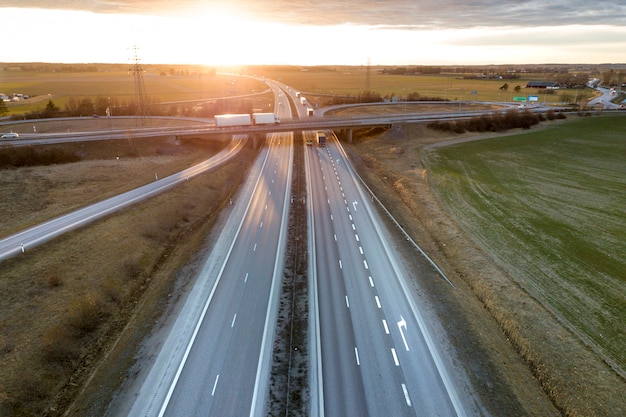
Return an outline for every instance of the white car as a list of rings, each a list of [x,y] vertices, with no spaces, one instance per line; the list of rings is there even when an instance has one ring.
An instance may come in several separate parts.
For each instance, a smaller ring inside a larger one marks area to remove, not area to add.
[[[19,138],[19,134],[17,133],[6,133],[8,134],[3,134],[1,137],[1,139],[15,139]]]

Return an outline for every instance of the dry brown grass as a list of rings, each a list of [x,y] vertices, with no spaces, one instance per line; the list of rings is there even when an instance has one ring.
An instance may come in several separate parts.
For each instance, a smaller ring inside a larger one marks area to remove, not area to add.
[[[83,382],[133,314],[136,306],[143,304],[144,294],[151,289],[156,290],[152,296],[157,300],[167,296],[176,279],[175,271],[185,265],[203,240],[221,208],[236,189],[253,155],[252,150],[245,150],[238,158],[208,175],[197,177],[163,194],[52,241],[19,257],[3,262],[0,279],[0,416],[59,415],[71,400]],[[31,168],[23,177],[22,189],[25,199],[39,183],[33,179],[43,174],[51,186],[39,217],[51,217],[61,211],[67,211],[87,200],[128,187],[127,180],[138,172],[151,172],[156,165],[164,170],[179,170],[198,160],[207,158],[214,150],[192,147],[174,156],[148,156],[122,161],[113,160],[111,170],[100,159],[72,166],[72,176],[61,170]],[[95,178],[101,186],[96,190],[85,190],[80,198],[75,196],[76,182],[85,184],[86,178]],[[138,334],[149,330],[142,321],[133,333]],[[119,379],[98,382],[117,384]],[[20,220],[20,216],[13,216],[10,221]],[[29,204],[15,200],[14,204]]]

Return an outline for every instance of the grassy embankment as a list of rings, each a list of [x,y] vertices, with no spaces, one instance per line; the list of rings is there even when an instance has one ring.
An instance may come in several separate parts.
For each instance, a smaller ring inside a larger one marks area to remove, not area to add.
[[[515,396],[527,405],[536,397],[523,389],[525,377],[512,371],[511,353],[496,354],[503,341],[488,334],[489,323],[475,313],[465,291],[469,290],[499,326],[505,342],[515,349],[556,407],[566,416],[619,416],[626,412],[624,398],[624,329],[622,325],[625,307],[624,210],[626,203],[623,192],[625,179],[624,117],[616,116],[567,120],[552,125],[550,121],[525,133],[468,133],[461,135],[432,131],[421,125],[400,125],[391,130],[371,136],[355,135],[356,143],[348,147],[358,155],[356,163],[372,188],[403,226],[442,267],[460,289],[449,294],[430,288],[447,324],[455,314],[468,320],[470,325],[449,326],[450,338],[463,340],[456,347],[472,371],[474,381],[488,396],[493,384],[506,383],[521,390]],[[498,415],[507,404],[495,404]],[[473,349],[467,347],[476,341],[480,344]]]
[[[626,197],[624,193],[626,186],[626,122],[619,116],[575,120],[556,127],[518,135],[464,143],[433,149],[421,155],[431,186],[446,208],[501,264],[506,265],[515,282],[566,328],[577,336],[573,339],[557,327],[548,325],[554,319],[526,310],[530,304],[523,300],[509,300],[510,305],[491,307],[499,302],[489,299],[498,289],[485,290],[482,297],[519,350],[557,406],[568,415],[621,415],[626,408],[621,392],[626,372],[626,340],[623,321],[626,314]],[[487,281],[474,283],[475,289],[491,285]],[[593,359],[586,350],[591,349],[597,356]],[[602,360],[614,371],[603,368]],[[499,294],[501,303],[508,295]]]
[[[247,148],[233,161],[209,174],[197,177],[163,194],[29,251],[19,257],[2,262],[0,280],[0,414],[8,416],[47,415],[60,414],[131,317],[139,317],[136,326],[128,330],[137,343],[158,319],[160,310],[168,304],[170,297],[192,279],[192,274],[180,272],[203,243],[218,214],[240,182],[254,153]],[[183,140],[180,145],[157,139],[135,142],[134,157],[129,157],[112,142],[100,142],[80,145],[81,153],[93,157],[79,162],[47,167],[30,167],[0,171],[0,178],[12,191],[9,198],[1,200],[3,213],[13,213],[3,228],[22,223],[20,212],[28,213],[29,223],[38,216],[44,218],[124,190],[138,182],[154,180],[155,169],[162,173],[179,170],[208,157],[224,146],[224,141]],[[110,380],[100,380],[97,385],[113,389],[134,359],[128,355],[109,366]],[[100,391],[94,398],[104,402],[112,392]],[[119,161],[111,153],[123,152]],[[129,148],[124,140],[116,143]]]

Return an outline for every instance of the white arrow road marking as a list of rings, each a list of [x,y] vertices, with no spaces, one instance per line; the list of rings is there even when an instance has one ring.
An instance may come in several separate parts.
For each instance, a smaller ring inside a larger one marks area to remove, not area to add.
[[[403,316],[401,316],[401,320],[397,322],[397,325],[401,334],[405,347],[405,348],[408,352],[410,350],[406,340],[405,335],[402,329],[403,327],[406,332],[407,328],[407,324]]]
[[[356,201],[355,200],[352,204],[354,209],[355,212],[357,209],[358,202]]]

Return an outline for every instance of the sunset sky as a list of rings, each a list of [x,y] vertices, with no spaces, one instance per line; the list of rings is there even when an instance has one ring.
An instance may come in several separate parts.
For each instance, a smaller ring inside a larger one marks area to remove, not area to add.
[[[370,60],[373,65],[420,65],[570,63],[626,63],[626,0],[473,0],[214,0],[0,0],[0,20],[3,26],[3,41],[0,50],[0,62],[126,63],[130,61],[136,45],[143,63],[171,63],[216,65],[273,64],[309,65],[364,65]]]

